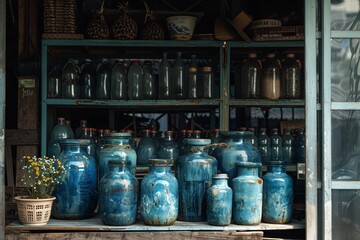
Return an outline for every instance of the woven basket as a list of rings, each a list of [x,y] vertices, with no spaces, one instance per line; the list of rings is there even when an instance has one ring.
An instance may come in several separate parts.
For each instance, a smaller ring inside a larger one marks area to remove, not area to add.
[[[44,16],[44,33],[68,33],[75,34],[77,31],[77,11],[76,0],[44,0],[43,6]]]
[[[31,199],[30,200],[28,196],[18,196],[14,198],[17,204],[18,217],[19,217],[21,223],[25,225],[35,226],[46,225],[48,222],[50,218],[51,214],[51,210],[53,202],[56,198],[54,197],[46,199]]]

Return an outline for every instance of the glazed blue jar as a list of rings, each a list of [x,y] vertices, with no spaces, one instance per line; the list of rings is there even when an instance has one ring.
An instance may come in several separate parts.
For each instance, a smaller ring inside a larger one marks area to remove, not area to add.
[[[105,144],[99,153],[99,179],[101,180],[104,175],[108,173],[110,169],[109,170],[108,165],[109,161],[116,159],[126,159],[130,161],[130,171],[135,177],[137,157],[135,150],[131,149],[128,139],[124,139],[121,144],[117,144],[116,141],[111,141],[107,144]]]
[[[212,155],[217,159],[219,166],[219,172],[228,174],[229,179],[228,181],[231,188],[232,180],[236,175],[236,169],[235,162],[251,162],[260,163],[261,161],[259,150],[255,146],[251,144],[251,136],[253,136],[253,133],[246,131],[229,131],[227,132],[221,132],[221,138],[223,143],[215,147],[212,151]]]
[[[178,182],[174,175],[171,172],[172,160],[168,159],[149,159],[149,173],[142,179],[140,190],[140,213],[143,220],[146,225],[163,226],[171,225],[177,220],[179,208],[178,187]]]
[[[55,218],[62,219],[83,219],[92,217],[97,205],[97,199],[98,195],[97,188],[97,170],[95,160],[92,156],[86,153],[86,148],[90,141],[87,139],[69,139],[67,140],[60,140],[60,143],[62,150],[58,158],[63,164],[67,170],[67,172],[63,180],[59,186],[54,192],[56,199],[52,208],[52,214]]]
[[[258,170],[261,165],[260,163],[244,162],[236,162],[237,172],[237,176],[232,180],[233,182],[233,222],[237,224],[244,225],[257,225],[261,222],[262,212],[263,185],[262,179],[258,177]]]
[[[232,189],[228,185],[228,178],[227,174],[215,174],[212,178],[212,186],[207,189],[206,198],[207,196],[207,221],[209,225],[226,226],[231,223],[232,213],[232,205],[233,193]]]
[[[217,173],[217,162],[215,158],[209,155],[204,149],[210,143],[210,139],[196,139],[188,138],[183,141],[191,150],[185,155],[178,157],[175,163],[175,173],[179,183],[179,215],[178,220],[185,221],[206,221],[206,189],[211,186],[211,180],[213,175]]]
[[[263,177],[263,221],[269,223],[279,223],[281,224],[290,222],[292,217],[293,205],[293,178],[286,173],[286,167],[285,162],[277,162],[271,161],[267,166],[267,173]]]
[[[138,203],[138,182],[134,175],[130,171],[130,162],[125,159],[112,160],[107,163],[110,170],[101,180],[99,186],[99,212],[102,222],[107,225],[118,226],[122,226],[131,225],[135,223],[137,215]]]
[[[173,136],[173,131],[165,131],[165,137],[160,142],[160,144],[157,150],[157,157],[161,159],[171,159],[174,163],[175,159],[179,156],[179,150],[176,142],[174,141]]]
[[[137,164],[140,165],[147,165],[149,159],[153,159],[157,157],[157,145],[151,134],[152,130],[148,129],[144,129],[143,132],[143,136],[140,141],[137,148]]]

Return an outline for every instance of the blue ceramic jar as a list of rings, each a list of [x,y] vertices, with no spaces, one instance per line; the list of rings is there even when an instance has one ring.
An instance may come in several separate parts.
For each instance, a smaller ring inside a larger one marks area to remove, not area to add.
[[[153,139],[152,134],[150,129],[144,129],[143,132],[143,136],[140,141],[137,148],[137,164],[140,165],[147,165],[149,159],[155,159],[157,156],[157,145],[155,140]]]
[[[128,143],[128,139],[124,139],[120,145],[115,144],[115,142],[109,141],[109,144],[104,145],[102,149],[100,150],[99,155],[99,180],[101,180],[103,176],[109,172],[109,170],[108,165],[109,161],[116,159],[126,159],[130,161],[130,169],[131,173],[135,176],[136,168],[136,164],[137,158],[135,150],[132,149]]]
[[[108,162],[110,171],[101,179],[99,186],[99,202],[100,216],[103,223],[107,225],[120,226],[124,226],[134,224],[137,216],[138,192],[138,182],[134,175],[130,171],[130,162],[124,159],[120,160],[112,160]]]
[[[81,219],[90,218],[93,214],[97,205],[97,170],[95,160],[93,157],[86,153],[86,148],[90,141],[87,139],[70,139],[66,140],[60,140],[60,143],[62,150],[58,158],[66,168],[67,172],[63,180],[59,186],[54,192],[56,199],[52,208],[52,214],[55,218],[62,219]]]
[[[232,189],[228,185],[228,179],[227,174],[215,174],[212,178],[212,186],[207,189],[207,220],[208,224],[212,225],[223,226],[229,225],[231,223],[232,213],[232,205],[233,193]]]
[[[251,162],[260,163],[261,161],[259,150],[255,146],[251,144],[251,136],[253,136],[253,133],[246,131],[230,131],[228,132],[221,132],[221,139],[224,144],[220,144],[212,150],[212,155],[217,159],[219,166],[219,172],[228,174],[229,179],[228,182],[231,187],[233,177],[236,177],[236,169],[235,162]]]
[[[263,221],[269,223],[287,223],[291,221],[292,214],[293,208],[293,178],[286,173],[286,167],[285,162],[270,162],[267,166],[267,173],[263,177]]]
[[[261,165],[260,163],[244,162],[236,162],[237,172],[237,176],[233,180],[232,188],[233,186],[233,222],[237,224],[246,225],[257,225],[261,222],[262,212],[263,185],[262,179],[258,177],[258,170]]]
[[[206,189],[211,186],[211,180],[213,175],[217,173],[217,162],[215,158],[209,155],[204,149],[211,142],[210,139],[194,139],[188,138],[183,140],[190,150],[186,155],[178,157],[175,163],[175,173],[179,183],[179,215],[178,220],[185,221],[206,221]]]
[[[149,173],[142,179],[140,190],[140,213],[145,225],[164,226],[172,225],[177,220],[179,208],[178,193],[178,182],[174,175],[171,172],[172,160],[168,159],[149,159]]]

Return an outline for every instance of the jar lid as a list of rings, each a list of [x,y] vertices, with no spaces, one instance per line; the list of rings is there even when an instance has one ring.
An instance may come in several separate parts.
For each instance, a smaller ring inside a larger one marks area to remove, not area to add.
[[[171,159],[149,159],[148,161],[148,165],[151,166],[172,166],[173,164],[173,160]]]
[[[257,58],[257,54],[255,53],[249,53],[248,56],[250,58]]]
[[[202,69],[203,72],[211,72],[212,70],[213,69],[209,66],[204,66]]]
[[[188,70],[189,73],[196,73],[197,72],[197,68],[195,67],[189,67]]]
[[[221,174],[215,174],[211,177],[214,179],[228,179],[228,175],[225,173],[226,174],[223,173]]]
[[[207,139],[195,138],[186,138],[183,140],[184,144],[188,145],[199,146],[205,146],[210,144],[211,143],[211,139]]]

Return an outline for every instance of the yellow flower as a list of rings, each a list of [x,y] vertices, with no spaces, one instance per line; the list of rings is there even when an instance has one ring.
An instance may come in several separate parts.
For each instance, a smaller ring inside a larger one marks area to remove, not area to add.
[[[37,184],[40,185],[42,183],[41,180],[38,180]]]

